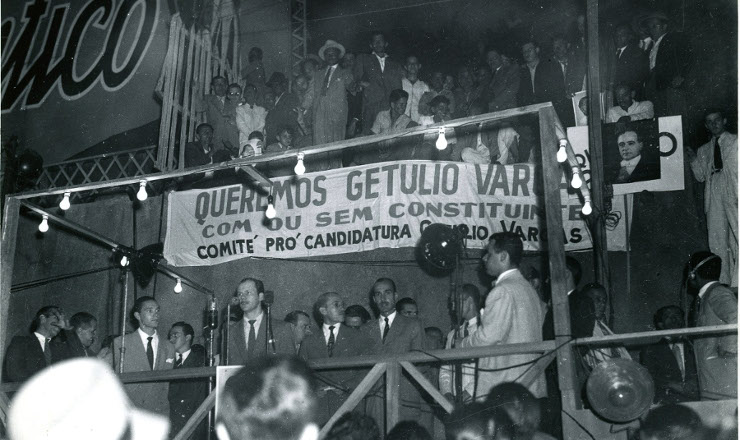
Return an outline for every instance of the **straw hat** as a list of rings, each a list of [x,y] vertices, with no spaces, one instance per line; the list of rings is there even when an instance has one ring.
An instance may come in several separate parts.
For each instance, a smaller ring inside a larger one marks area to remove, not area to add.
[[[8,431],[11,440],[69,439],[82,440],[94,440],[121,439],[128,431],[130,440],[163,440],[167,438],[169,423],[165,417],[137,409],[131,404],[119,380],[108,365],[99,360],[90,358],[79,358],[57,364],[42,371],[25,384],[11,402],[8,418]]]
[[[327,40],[324,45],[320,48],[318,52],[319,56],[322,60],[325,60],[325,51],[330,48],[334,48],[339,50],[340,54],[339,53],[339,58],[343,57],[345,53],[345,49],[343,45],[333,40]]]

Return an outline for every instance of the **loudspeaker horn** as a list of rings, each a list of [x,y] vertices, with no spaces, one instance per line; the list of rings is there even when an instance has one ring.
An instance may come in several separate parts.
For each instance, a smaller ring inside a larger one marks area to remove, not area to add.
[[[637,419],[648,410],[654,398],[655,388],[653,381],[647,369],[634,361],[626,359],[613,359],[601,363],[595,367],[589,376],[587,383],[587,395],[594,411],[603,418],[612,422],[625,423]]]

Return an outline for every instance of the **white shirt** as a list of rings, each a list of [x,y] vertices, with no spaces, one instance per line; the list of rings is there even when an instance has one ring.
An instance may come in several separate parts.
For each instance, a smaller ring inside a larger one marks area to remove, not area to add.
[[[620,166],[625,168],[630,175],[631,175],[641,158],[641,155],[636,156],[636,157],[629,160],[623,160],[620,162]]]
[[[378,53],[373,52],[373,53],[379,61],[381,69],[381,72],[384,72],[385,64],[385,60],[387,56],[388,55],[386,55],[382,57],[377,54]]]
[[[183,364],[191,352],[193,350],[189,349],[186,352],[182,353],[177,353],[176,358],[175,356],[176,361],[179,356],[180,358],[180,362]]]
[[[618,53],[617,57],[620,58],[627,46],[626,45],[620,48],[618,48],[619,53]]]
[[[323,330],[325,341],[328,345],[330,335],[330,331],[329,327],[330,327],[328,324],[324,323],[323,326]],[[331,325],[334,327],[333,330],[334,337],[336,343],[336,341],[341,323]]]
[[[148,338],[152,336],[152,347],[154,356],[153,357],[153,364],[152,369],[156,368],[157,355],[159,339],[158,334],[156,330],[151,336],[147,334],[139,328],[137,330],[142,342],[145,350],[145,352],[148,344]]]
[[[337,64],[327,67],[327,71],[329,71],[329,79],[328,83],[330,83],[337,66]],[[323,80],[322,86],[323,88],[327,84],[326,79],[326,70],[322,79],[322,82]]]
[[[245,340],[248,347],[249,342],[250,323],[245,314],[243,320]],[[258,337],[258,333],[261,322],[264,315],[263,313],[259,313],[261,314],[255,318],[254,326],[255,338],[256,340]]]
[[[34,332],[34,334],[37,338],[38,339],[42,349],[43,352],[44,350],[45,345],[47,338],[47,337],[37,332]]]
[[[650,52],[649,56],[650,70],[652,71],[655,67],[659,46],[663,38],[666,34],[663,34],[656,40]]]
[[[249,142],[249,135],[255,131],[264,132],[265,120],[267,112],[263,107],[255,105],[245,104],[236,107],[236,124],[239,131],[239,147],[243,146]]]
[[[385,317],[381,315],[381,316],[378,321],[379,321],[379,325],[381,337],[382,339],[384,329],[385,327],[385,321],[386,317]],[[386,318],[388,319],[389,327],[390,328],[396,316],[396,311],[394,311]]]
[[[536,69],[539,63],[539,59],[536,63],[532,66],[527,65],[528,68],[530,72],[531,82],[532,91],[535,92],[535,75]]]
[[[409,96],[406,109],[405,114],[410,117],[413,121],[418,123],[420,116],[418,108],[420,99],[423,94],[430,91],[430,89],[424,81],[416,79],[418,80],[413,83],[404,77],[402,80],[402,89],[407,92]]]
[[[625,111],[622,107],[618,105],[610,108],[607,115],[607,122],[612,123],[617,122],[622,116],[629,116],[631,121],[650,119],[654,118],[654,111],[652,102],[648,101],[633,101],[632,105]]]
[[[505,271],[499,275],[497,279],[495,281],[494,285],[499,283],[500,282],[506,277],[513,275],[513,273],[519,270],[517,268],[513,268]]]
[[[713,285],[719,283],[719,281],[712,281],[702,286],[698,294],[698,298],[703,299],[703,297],[706,293],[709,288]]]

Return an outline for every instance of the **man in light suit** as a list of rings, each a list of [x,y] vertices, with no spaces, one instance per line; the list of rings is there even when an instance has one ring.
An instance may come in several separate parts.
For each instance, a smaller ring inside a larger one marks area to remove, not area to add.
[[[229,85],[226,79],[222,76],[217,76],[212,79],[211,85],[214,93],[203,96],[201,112],[205,112],[206,122],[212,126],[213,130],[213,143],[216,149],[225,149],[233,150],[239,146],[233,144],[238,138],[238,130],[236,126],[236,106],[238,102],[230,98],[227,94],[229,91]]]
[[[388,278],[380,278],[374,284],[372,290],[373,301],[379,312],[379,318],[364,325],[361,330],[373,343],[375,353],[383,355],[405,354],[413,350],[424,350],[424,330],[420,320],[406,317],[398,313],[395,307],[398,297],[394,281]],[[420,396],[418,390],[405,376],[401,381],[399,393],[401,397],[400,420],[418,420],[420,416]],[[367,413],[376,420],[381,431],[385,432],[384,408],[385,400],[382,396],[384,391],[378,388],[367,400]]]
[[[115,371],[120,372],[119,368],[122,343],[125,348],[123,362],[123,372],[133,372],[167,370],[172,369],[174,364],[175,351],[174,347],[168,340],[159,337],[158,330],[160,308],[156,300],[148,295],[137,298],[131,311],[132,321],[137,328],[134,332],[115,338],[113,342],[113,366]],[[167,398],[169,387],[169,382],[147,382],[126,384],[124,386],[132,402],[137,407],[169,417],[169,403]]]
[[[239,303],[244,315],[242,319],[229,324],[228,358],[226,360],[226,365],[243,365],[250,359],[263,355],[281,353],[295,355],[295,344],[292,331],[288,323],[280,320],[272,320],[273,334],[273,340],[268,340],[268,325],[266,313],[263,313],[264,285],[262,281],[248,276],[242,280],[237,287],[235,296],[239,299]]]
[[[372,343],[366,335],[351,327],[343,326],[345,305],[339,294],[332,292],[328,292],[321,295],[314,304],[314,310],[316,317],[319,321],[320,329],[306,337],[301,345],[299,356],[308,361],[320,359],[357,356],[370,354]],[[326,423],[329,419],[344,402],[351,392],[359,383],[364,375],[359,370],[327,370],[315,372],[318,383],[318,409],[317,420],[320,425]]]
[[[688,285],[694,292],[698,291],[695,306],[696,313],[694,315],[697,327],[732,324],[737,324],[737,297],[727,286],[719,283],[722,264],[720,257],[707,251],[701,251],[692,255],[688,264]],[[721,400],[737,398],[737,332],[702,336],[694,340],[694,347],[699,383],[699,392],[701,400]]]
[[[345,48],[334,40],[328,40],[319,50],[319,56],[328,64],[325,69],[317,70],[314,74],[313,122],[313,145],[319,145],[345,139],[348,108],[347,95],[352,89],[354,81],[351,73],[339,65],[339,61],[345,53]],[[317,159],[313,154],[306,167],[310,171],[321,171],[341,167],[341,153],[321,153]]]
[[[371,129],[377,115],[382,110],[386,109],[390,96],[391,91],[402,88],[403,69],[400,64],[388,58],[386,52],[387,44],[383,32],[373,32],[370,45],[373,50],[371,54],[359,54],[353,68],[354,80],[363,88],[363,106],[362,117],[363,133],[367,135],[371,134]]]
[[[519,90],[520,82],[520,75],[516,65],[505,65],[499,49],[495,48],[490,48],[487,53],[487,63],[493,72],[491,81],[488,88],[488,111],[493,112],[513,108],[517,106],[517,94]]]
[[[174,381],[170,383],[168,398],[170,405],[170,433],[173,437],[182,429],[208,394],[208,379],[187,379]],[[168,338],[175,348],[176,352],[176,358],[174,364],[174,369],[185,368],[196,368],[206,366],[205,360],[206,358],[204,346],[197,344],[193,345],[194,330],[190,324],[180,321],[173,324],[169,332]],[[206,423],[201,423],[190,438],[195,440],[205,437]]]
[[[480,326],[456,346],[465,348],[504,344],[541,342],[542,338],[542,326],[544,318],[544,312],[542,304],[533,288],[520,272],[518,268],[522,258],[523,244],[519,236],[512,232],[500,232],[492,236],[483,259],[487,274],[496,278],[493,290],[487,296]],[[479,374],[474,399],[485,400],[491,388],[505,382],[517,382],[527,387],[537,399],[547,396],[545,373],[534,374],[528,363],[535,361],[539,354],[520,354],[514,355],[480,358],[479,363]]]

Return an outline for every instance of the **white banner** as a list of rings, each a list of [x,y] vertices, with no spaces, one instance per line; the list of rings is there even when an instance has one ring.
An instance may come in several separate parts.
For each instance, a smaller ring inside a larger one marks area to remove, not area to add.
[[[469,228],[467,247],[484,249],[492,233],[507,230],[519,234],[528,251],[545,250],[547,236],[540,183],[535,184],[534,168],[531,164],[501,165],[476,165],[461,163],[408,161],[403,163],[383,163],[273,179],[273,193],[277,217],[268,221],[264,215],[267,203],[267,195],[252,187],[240,185],[170,193],[168,201],[167,229],[164,253],[168,262],[176,266],[212,265],[247,257],[293,258],[358,252],[381,248],[414,247],[427,224],[438,223],[451,225],[466,224]],[[561,184],[563,230],[556,233],[570,251],[592,247],[588,231],[582,219],[580,201],[568,197],[564,178]],[[609,250],[624,250],[624,232],[622,228],[609,235]]]

